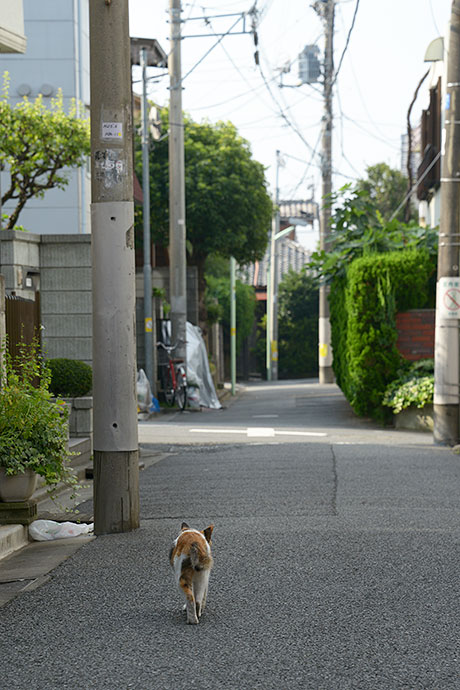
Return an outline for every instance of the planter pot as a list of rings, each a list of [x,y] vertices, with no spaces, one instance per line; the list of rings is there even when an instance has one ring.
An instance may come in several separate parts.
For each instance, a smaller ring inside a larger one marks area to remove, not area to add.
[[[420,431],[433,431],[433,404],[428,404],[422,408],[418,408],[415,406],[411,406],[403,410],[394,416],[394,422],[395,428]]]
[[[33,494],[37,485],[38,475],[30,470],[26,470],[24,474],[7,476],[5,468],[0,467],[0,500],[3,502],[20,502],[27,501]]]

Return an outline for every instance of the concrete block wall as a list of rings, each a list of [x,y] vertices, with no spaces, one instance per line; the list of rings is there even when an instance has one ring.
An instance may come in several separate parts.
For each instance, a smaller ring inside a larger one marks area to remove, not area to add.
[[[7,294],[11,294],[28,299],[34,299],[35,291],[40,288],[39,279],[39,268],[40,262],[39,253],[40,235],[19,231],[2,231],[0,247],[0,265],[2,274],[5,279],[5,289]]]
[[[92,360],[92,310],[91,235],[42,235],[40,246],[40,282],[41,318],[44,329],[42,334],[43,342],[48,358],[62,357],[81,360],[91,365]]]
[[[422,310],[411,310],[397,314],[396,319],[396,326],[398,334],[397,347],[404,358],[410,361],[434,357],[435,317],[435,309],[424,309]]]
[[[2,344],[5,337],[6,331],[6,326],[5,303],[5,294],[4,277],[0,274],[0,345]]]
[[[60,234],[39,235],[15,231],[3,231],[0,235],[0,273],[4,276],[6,293],[33,299],[39,290],[40,298],[42,333],[42,341],[48,358],[60,357],[81,360],[92,365],[92,279],[91,234]],[[139,272],[136,276],[136,307],[138,368],[145,366],[143,329],[143,275]],[[196,325],[198,321],[198,287],[197,268],[192,266],[187,269],[187,300],[188,320]],[[169,295],[169,268],[153,268],[152,286],[166,289],[166,300]]]

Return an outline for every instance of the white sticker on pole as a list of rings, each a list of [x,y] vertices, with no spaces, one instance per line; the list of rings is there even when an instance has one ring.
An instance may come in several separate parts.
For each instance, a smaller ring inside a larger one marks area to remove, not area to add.
[[[119,140],[123,139],[123,124],[120,122],[102,122],[102,139],[107,140]]]
[[[439,279],[437,288],[438,294],[437,304],[440,317],[450,319],[460,319],[460,278],[452,277],[444,277]]]

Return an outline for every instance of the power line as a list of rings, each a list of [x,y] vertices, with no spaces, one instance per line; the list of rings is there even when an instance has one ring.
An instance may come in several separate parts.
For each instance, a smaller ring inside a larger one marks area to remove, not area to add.
[[[349,30],[344,48],[336,71],[332,81],[333,86],[336,81],[341,68],[344,56],[348,48],[349,43],[352,31],[354,27],[359,5],[360,0],[356,0],[356,3],[351,25]]]
[[[389,221],[393,220],[409,198],[420,182],[422,181],[439,159],[441,155],[441,151],[439,151],[433,160],[424,172],[416,181],[392,215],[389,220]]]
[[[223,40],[239,22],[242,19],[240,14],[238,17],[228,30],[221,36],[219,38],[216,42],[195,64],[182,78],[181,82],[183,83],[188,76],[199,66],[212,51],[216,47],[220,44]]]

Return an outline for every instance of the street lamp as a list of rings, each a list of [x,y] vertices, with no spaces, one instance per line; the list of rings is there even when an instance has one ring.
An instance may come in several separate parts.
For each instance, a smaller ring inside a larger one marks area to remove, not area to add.
[[[145,359],[145,372],[152,389],[155,390],[155,379],[153,371],[153,332],[152,287],[151,246],[150,235],[150,207],[149,164],[149,116],[147,98],[147,83],[146,70],[147,66],[162,67],[167,66],[167,57],[156,39],[130,38],[131,56],[131,65],[141,65],[143,90],[142,97],[142,156],[143,178],[142,184],[143,194],[143,254],[144,262],[143,267],[144,289],[144,337]]]
[[[277,367],[274,366],[277,361],[278,356],[277,327],[278,308],[277,291],[278,288],[276,276],[276,241],[280,239],[294,230],[295,226],[292,225],[280,231],[275,231],[275,228],[272,229],[269,253],[269,265],[267,273],[267,337],[266,360],[267,380],[277,380]]]

